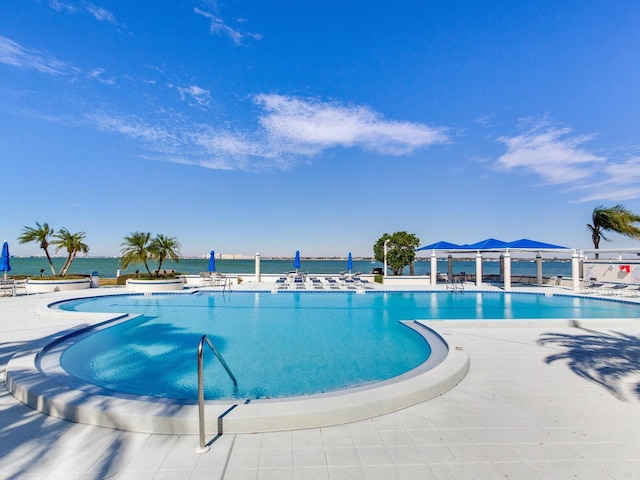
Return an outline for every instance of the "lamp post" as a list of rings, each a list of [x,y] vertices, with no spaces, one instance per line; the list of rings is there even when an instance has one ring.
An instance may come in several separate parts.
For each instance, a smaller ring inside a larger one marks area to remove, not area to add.
[[[387,274],[387,255],[388,249],[387,244],[388,246],[389,239],[386,239],[384,242],[384,265],[383,276],[386,276]]]

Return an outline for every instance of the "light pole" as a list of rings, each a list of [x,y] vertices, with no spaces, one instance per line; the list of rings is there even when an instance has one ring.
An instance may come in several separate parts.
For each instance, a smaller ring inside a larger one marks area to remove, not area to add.
[[[386,239],[384,242],[384,265],[383,276],[386,276],[387,274],[387,255],[388,249],[387,244],[388,246],[389,239]]]

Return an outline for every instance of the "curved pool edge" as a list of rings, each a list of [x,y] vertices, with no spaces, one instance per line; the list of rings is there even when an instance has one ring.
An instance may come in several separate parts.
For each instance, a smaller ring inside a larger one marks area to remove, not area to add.
[[[431,328],[422,326],[412,328],[425,328],[430,343],[439,340],[440,344],[431,346],[446,350],[436,366],[420,366],[398,377],[368,386],[311,396],[241,402],[205,402],[206,434],[271,432],[330,426],[362,420],[402,409],[438,396],[450,390],[465,377],[469,369],[469,357],[457,341],[454,334],[449,334],[446,340]],[[98,390],[74,389],[56,381],[55,375],[47,375],[38,366],[38,359],[41,349],[19,352],[7,363],[6,376],[7,388],[14,397],[39,412],[74,422],[145,433],[180,434],[198,434],[198,405],[188,405],[153,399],[134,399],[111,396]]]

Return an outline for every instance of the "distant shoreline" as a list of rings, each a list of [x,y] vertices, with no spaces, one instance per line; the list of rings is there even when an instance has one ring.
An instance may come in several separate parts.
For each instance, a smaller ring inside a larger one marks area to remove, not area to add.
[[[347,256],[317,257],[301,257],[301,261],[347,261]],[[216,256],[216,260],[232,261],[236,260],[241,261],[255,260],[255,256],[248,256],[242,257],[238,256],[230,257],[224,256],[220,258]],[[76,260],[104,259],[111,260],[116,260],[120,258],[119,256],[85,256],[81,257],[77,257]],[[294,257],[282,257],[278,256],[270,257],[260,256],[261,261],[292,261]],[[43,255],[24,256],[12,255],[11,258],[20,259],[48,259]],[[571,262],[570,258],[555,257],[551,258],[544,258],[544,261],[563,262]],[[512,257],[511,262],[532,262],[536,260],[533,257],[525,258]],[[208,260],[209,257],[195,256],[184,256],[181,260]],[[455,261],[461,261],[468,262],[475,261],[475,257],[468,257],[454,256]],[[362,262],[368,262],[372,261],[372,257],[363,257],[353,256],[352,260]],[[431,257],[416,257],[415,262],[429,262]],[[499,257],[489,257],[485,256],[482,261],[498,261]],[[51,258],[58,261],[66,259],[66,256],[52,256]],[[437,259],[441,262],[444,258],[444,254],[439,254]],[[493,254],[495,252],[487,252]]]

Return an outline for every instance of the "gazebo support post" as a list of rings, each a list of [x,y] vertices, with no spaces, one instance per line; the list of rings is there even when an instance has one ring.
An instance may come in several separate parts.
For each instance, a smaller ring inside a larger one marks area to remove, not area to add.
[[[434,249],[432,252],[430,262],[430,283],[432,287],[435,287],[437,283],[437,257]]]
[[[572,269],[572,287],[574,292],[580,292],[580,267],[579,256],[574,249],[571,259]]]
[[[508,250],[503,254],[504,268],[503,267],[504,274],[504,291],[511,291],[511,256]]]

